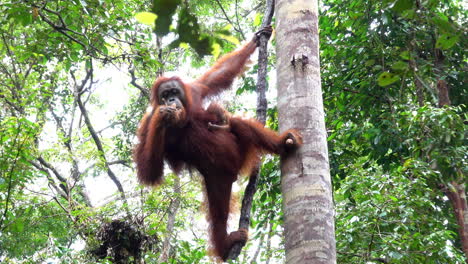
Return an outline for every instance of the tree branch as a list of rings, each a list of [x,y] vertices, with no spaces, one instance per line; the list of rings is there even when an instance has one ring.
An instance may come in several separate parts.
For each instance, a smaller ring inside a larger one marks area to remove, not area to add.
[[[126,201],[125,193],[121,183],[115,174],[111,169],[107,161],[102,143],[92,124],[87,111],[83,102],[82,101],[81,97],[85,90],[84,88],[87,83],[92,77],[93,71],[92,63],[90,63],[91,67],[87,71],[86,76],[81,83],[81,85],[77,85],[75,79],[75,86],[78,106],[84,119],[86,125],[93,139],[98,150],[99,155],[102,160],[105,164],[106,170],[109,177],[114,183],[117,187],[117,188],[120,193],[122,200]]]
[[[50,20],[41,12],[39,11],[38,13],[39,15],[42,19],[44,21],[48,24],[54,29],[62,34],[72,41],[81,45],[86,51],[87,47],[84,43],[70,35],[65,31],[71,31],[64,26],[66,25],[58,26],[56,25]],[[59,18],[61,19],[60,15]]]
[[[130,72],[131,78],[132,78],[130,83],[134,86],[147,98],[149,98],[150,97],[149,92],[148,90],[144,88],[140,85],[136,83],[137,77],[136,79],[135,71],[132,67],[130,70],[129,68],[129,74]]]
[[[245,36],[242,30],[240,29],[238,24],[233,23],[227,14],[219,0],[215,0],[218,5],[222,11],[227,21],[233,26],[234,30],[241,34],[242,38],[245,39]]]
[[[23,144],[19,144],[17,147],[17,152],[10,169],[8,173],[8,179],[7,196],[5,200],[5,208],[3,214],[3,215],[0,219],[0,227],[2,231],[3,229],[2,225],[3,225],[5,219],[7,219],[7,215],[9,210],[9,204],[11,197],[13,185],[13,173],[20,155],[20,151]],[[15,136],[14,143],[15,146],[18,142],[19,134],[18,132]],[[18,130],[20,129],[21,123],[18,123]]]
[[[58,128],[61,134],[62,133],[63,134],[63,138],[62,143],[66,148],[71,158],[72,164],[71,178],[76,182],[72,185],[75,185],[80,179],[81,173],[79,169],[78,163],[75,158],[73,152],[73,150],[71,144],[71,136],[67,135],[64,127],[63,126],[62,121],[55,113],[51,106],[50,110],[56,122]],[[84,186],[83,184],[79,184],[82,188],[79,192],[79,193],[82,197],[83,198],[85,203],[88,207],[92,207],[92,203],[87,194],[84,190]],[[75,187],[73,187],[69,189],[71,190]]]
[[[268,55],[267,50],[268,38],[262,35],[260,38],[258,66],[259,66],[257,80],[257,119],[264,124],[266,120],[266,112],[267,104],[265,92],[266,90],[266,83],[267,69]],[[254,167],[251,173],[250,178],[243,197],[240,217],[239,222],[239,229],[244,229],[248,230],[250,224],[251,206],[252,208],[253,196],[255,195],[260,174],[261,162]],[[266,5],[265,13],[262,24],[262,28],[271,24],[274,11],[274,0],[268,0]],[[244,245],[241,243],[235,243],[230,251],[227,259],[237,259]]]

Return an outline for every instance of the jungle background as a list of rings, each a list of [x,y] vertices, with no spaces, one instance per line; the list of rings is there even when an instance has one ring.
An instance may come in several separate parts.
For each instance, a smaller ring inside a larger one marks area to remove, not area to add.
[[[0,98],[0,263],[211,263],[206,254],[206,234],[199,177],[196,173],[173,174],[167,171],[164,184],[156,189],[144,188],[137,184],[132,156],[136,127],[148,104],[149,88],[159,74],[176,74],[190,80],[202,73],[221,55],[233,50],[260,28],[265,1],[226,0],[168,1],[76,0],[72,1],[50,0],[3,0],[0,4]],[[336,234],[338,263],[465,263],[460,215],[466,214],[467,134],[467,57],[467,2],[455,0],[391,0],[375,1],[353,0],[325,0],[319,2],[320,14],[319,20],[322,82],[336,214]],[[258,190],[254,199],[250,239],[236,263],[283,263],[281,194],[278,160],[268,155],[264,160]],[[255,84],[257,69],[254,61],[230,92],[220,98],[231,112],[241,115],[255,116]],[[275,38],[273,34],[269,49],[268,126],[277,129],[275,75]],[[245,179],[238,188],[241,197]],[[144,12],[158,13],[155,24],[153,15]]]

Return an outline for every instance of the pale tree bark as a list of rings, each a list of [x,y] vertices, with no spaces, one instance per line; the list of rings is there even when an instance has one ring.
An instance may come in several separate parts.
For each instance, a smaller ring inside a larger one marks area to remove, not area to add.
[[[255,264],[257,263],[257,259],[259,255],[261,250],[263,247],[263,242],[265,238],[266,235],[264,234],[262,234],[260,238],[259,243],[255,252],[253,256],[250,261],[250,264]]]
[[[265,261],[265,264],[269,264],[271,259],[271,253],[270,255],[271,245],[271,241],[273,229],[273,224],[271,221],[269,224],[269,228],[267,236],[267,243],[265,253],[266,251],[267,257]]]
[[[336,249],[334,233],[334,213],[327,147],[327,136],[325,126],[320,76],[318,22],[318,4],[316,0],[311,1],[299,0],[278,0],[276,6],[277,66],[279,126],[281,131],[291,128],[296,128],[302,133],[304,144],[294,155],[282,161],[281,167],[282,175],[282,186],[284,213],[286,264],[336,263]]]
[[[171,246],[170,242],[173,235],[175,222],[177,213],[180,203],[180,196],[181,192],[180,179],[177,173],[175,176],[173,189],[174,191],[174,197],[170,204],[169,209],[168,216],[168,220],[166,228],[166,236],[164,240],[161,252],[159,259],[159,263],[167,262],[169,254],[170,254]]]

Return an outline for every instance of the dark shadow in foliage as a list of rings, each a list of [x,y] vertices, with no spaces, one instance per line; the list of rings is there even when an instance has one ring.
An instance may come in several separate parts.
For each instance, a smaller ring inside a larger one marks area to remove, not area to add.
[[[153,0],[152,12],[156,14],[157,18],[155,22],[155,33],[163,36],[169,33],[170,26],[172,23],[172,18],[177,8],[181,2],[180,0]]]
[[[162,37],[171,32],[170,26],[172,25],[174,14],[178,11],[177,28],[172,30],[174,33],[178,34],[177,39],[173,41],[170,45],[171,48],[176,48],[182,43],[187,43],[194,49],[199,56],[210,55],[213,51],[213,44],[218,43],[222,48],[224,42],[221,38],[213,36],[213,34],[204,33],[202,28],[198,22],[197,17],[190,12],[189,6],[185,3],[183,3],[179,0],[153,0],[153,6],[151,11],[157,15],[157,19],[155,21],[155,33]],[[217,30],[216,33],[228,36],[232,34],[229,31],[225,30]]]
[[[211,54],[213,50],[212,45],[216,39],[205,33],[201,33],[201,29],[198,23],[197,17],[190,13],[189,7],[183,7],[179,13],[177,29],[178,35],[179,33],[179,38],[171,43],[170,46],[172,48],[178,47],[181,42],[189,43],[189,44],[197,53],[200,56]]]
[[[100,228],[96,236],[97,240],[101,243],[99,247],[89,252],[99,259],[109,259],[116,263],[122,264],[133,263],[140,263],[139,261],[145,251],[154,250],[159,240],[156,236],[150,236],[140,231],[140,227],[138,224],[120,220],[113,220],[112,222],[103,224]]]

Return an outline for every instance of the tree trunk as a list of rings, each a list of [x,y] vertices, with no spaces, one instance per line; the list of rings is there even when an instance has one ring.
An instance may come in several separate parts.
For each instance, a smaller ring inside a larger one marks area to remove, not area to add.
[[[447,83],[445,79],[441,78],[441,76],[445,76],[445,71],[444,73],[443,65],[445,60],[445,56],[443,54],[442,50],[438,49],[435,49],[435,71],[437,75],[437,80],[438,102],[438,106],[441,107],[445,105],[450,105],[449,93],[449,89]]]
[[[423,85],[418,74],[418,69],[415,60],[411,59],[409,62],[410,67],[413,72],[414,78],[414,82],[416,90],[416,93],[418,104],[420,107],[424,106],[424,100]]]
[[[455,182],[451,182],[446,188],[446,194],[450,201],[452,205],[454,210],[455,216],[458,226],[458,232],[460,236],[462,250],[465,254],[467,264],[468,262],[468,210],[465,184],[459,184]]]
[[[459,180],[448,183],[444,183],[445,192],[451,203],[454,210],[454,214],[458,225],[458,233],[460,237],[461,247],[465,255],[466,263],[468,263],[468,208],[466,194],[466,186],[464,182],[466,181],[462,175]],[[449,94],[449,88],[445,79],[441,78],[441,76],[446,76],[443,67],[445,58],[441,49],[435,49],[435,70],[437,75],[438,105],[439,107],[448,106],[451,104]]]
[[[282,173],[282,187],[285,222],[285,240],[286,264],[299,263],[336,263],[336,249],[334,233],[334,211],[332,197],[332,190],[328,160],[327,137],[325,125],[320,76],[318,22],[318,1],[278,0],[276,7],[277,56],[278,104],[280,131],[284,131],[289,128],[296,128],[302,133],[304,144],[294,155],[282,161],[281,167]]]
[[[437,81],[437,86],[439,102],[438,106],[441,107],[445,106],[446,105],[450,105],[449,95],[449,91],[448,86],[446,81],[441,79]]]

